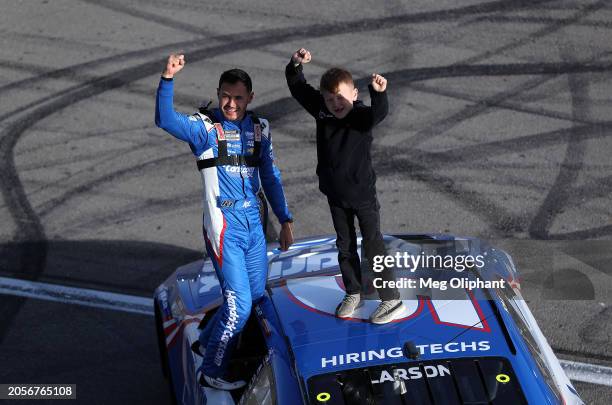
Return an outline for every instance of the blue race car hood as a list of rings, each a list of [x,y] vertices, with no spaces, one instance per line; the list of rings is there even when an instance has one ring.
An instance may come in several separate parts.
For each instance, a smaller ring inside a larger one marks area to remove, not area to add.
[[[312,375],[338,370],[374,365],[409,361],[403,347],[409,342],[419,351],[419,360],[431,360],[451,357],[500,356],[510,356],[509,347],[495,313],[495,308],[485,291],[453,289],[446,291],[432,290],[427,292],[416,289],[402,289],[402,299],[406,308],[401,319],[385,325],[375,325],[368,322],[368,317],[380,302],[375,299],[363,299],[363,305],[348,319],[339,319],[334,316],[335,308],[345,295],[338,265],[334,239],[327,238],[301,242],[288,252],[281,254],[277,251],[271,254],[270,281],[269,285],[271,296],[284,332],[289,341],[301,374],[306,378]],[[371,291],[367,291],[368,297],[377,298],[374,288],[368,283]],[[387,245],[392,244],[397,238],[385,237]],[[403,248],[413,249],[414,245]]]

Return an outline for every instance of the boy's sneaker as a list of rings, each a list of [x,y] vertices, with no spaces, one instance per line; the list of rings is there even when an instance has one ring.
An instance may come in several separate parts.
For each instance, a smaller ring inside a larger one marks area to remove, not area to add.
[[[231,382],[223,379],[219,377],[215,378],[207,376],[201,372],[199,383],[204,386],[209,386],[216,389],[221,390],[229,391],[238,389],[242,388],[246,386],[246,382],[242,380],[238,380]]]
[[[398,299],[382,301],[379,305],[377,309],[372,313],[369,319],[371,323],[378,324],[384,324],[398,318],[400,314],[404,311],[405,307],[402,301]]]
[[[341,303],[337,306],[336,311],[336,316],[341,318],[345,318],[351,316],[354,312],[356,308],[360,305],[360,294],[346,294],[343,299]]]

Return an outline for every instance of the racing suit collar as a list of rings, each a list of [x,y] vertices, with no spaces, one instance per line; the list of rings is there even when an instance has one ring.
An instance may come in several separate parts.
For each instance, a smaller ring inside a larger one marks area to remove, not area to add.
[[[243,120],[229,120],[225,118],[225,117],[219,108],[214,108],[213,111],[217,120],[222,123],[225,124],[229,124],[241,130],[242,130],[243,124],[251,121],[249,112],[245,113],[245,116],[241,119]]]

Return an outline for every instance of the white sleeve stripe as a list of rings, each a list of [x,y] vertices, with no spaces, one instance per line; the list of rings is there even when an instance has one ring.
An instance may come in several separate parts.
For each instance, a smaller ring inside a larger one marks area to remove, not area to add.
[[[261,124],[262,130],[262,136],[263,136],[268,139],[270,139],[269,132],[269,124],[268,120],[259,118],[259,120]]]
[[[208,121],[212,121],[207,116],[199,112],[196,112],[195,115],[199,116],[200,119],[203,123],[208,134],[214,127],[214,125],[210,122]]]

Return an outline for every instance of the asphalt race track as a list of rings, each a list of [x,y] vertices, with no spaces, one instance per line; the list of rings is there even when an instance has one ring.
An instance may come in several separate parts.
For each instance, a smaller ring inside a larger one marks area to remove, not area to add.
[[[220,72],[238,66],[252,74],[256,95],[252,108],[271,121],[275,152],[299,237],[333,233],[327,204],[317,187],[314,123],[291,98],[282,73],[291,53],[302,45],[312,51],[313,61],[304,71],[314,85],[324,70],[336,64],[351,69],[367,102],[367,76],[378,71],[389,79],[390,114],[377,129],[373,153],[384,232],[449,233],[482,237],[507,249],[523,272],[522,289],[545,335],[560,358],[604,366],[612,366],[612,135],[612,1],[313,1],[198,2],[182,0],[4,0],[0,22],[0,276],[151,298],[155,287],[178,266],[201,257],[201,184],[189,148],[154,126],[154,98],[161,70],[169,52],[184,51],[188,65],[176,77],[175,108],[190,113],[204,100],[214,98]],[[168,403],[168,393],[159,366],[152,316],[16,296],[6,292],[0,295],[0,383],[76,383],[78,403]],[[577,382],[576,387],[587,403],[609,404],[612,386]]]

